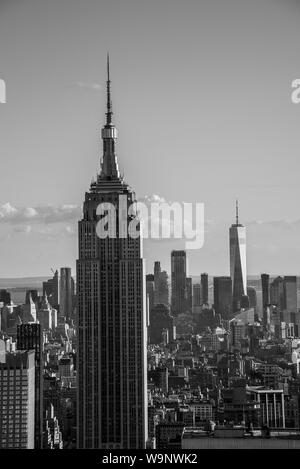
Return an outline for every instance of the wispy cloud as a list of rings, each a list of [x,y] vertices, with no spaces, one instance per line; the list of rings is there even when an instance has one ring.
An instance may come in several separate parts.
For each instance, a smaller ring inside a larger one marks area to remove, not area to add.
[[[63,222],[74,221],[79,219],[82,215],[80,206],[70,204],[66,204],[58,206],[51,205],[31,207],[16,207],[8,202],[0,206],[0,223],[21,224],[25,222],[32,222],[49,224]]]
[[[248,221],[245,222],[245,226],[267,227],[282,228],[288,228],[299,227],[300,225],[300,219],[293,219],[295,220],[289,219],[281,219],[277,220],[271,220],[267,221],[255,220]]]
[[[103,88],[101,84],[97,83],[91,83],[78,81],[76,84],[79,87],[89,89],[95,91],[101,91]]]

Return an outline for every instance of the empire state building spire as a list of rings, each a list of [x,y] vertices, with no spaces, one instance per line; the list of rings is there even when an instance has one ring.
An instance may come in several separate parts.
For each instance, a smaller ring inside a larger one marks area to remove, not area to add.
[[[103,149],[103,160],[101,170],[100,179],[113,180],[120,179],[120,175],[118,167],[117,159],[115,151],[115,145],[117,137],[117,130],[112,122],[112,118],[113,112],[112,112],[111,89],[110,72],[109,55],[107,55],[107,101],[106,124],[102,129]]]
[[[106,122],[106,126],[111,126],[112,124],[112,116],[113,114],[112,109],[112,105],[110,87],[110,78],[109,59],[109,54],[107,54],[107,103]]]

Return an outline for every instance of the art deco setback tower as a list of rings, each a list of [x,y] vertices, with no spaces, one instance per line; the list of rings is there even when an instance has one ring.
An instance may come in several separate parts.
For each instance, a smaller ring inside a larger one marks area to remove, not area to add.
[[[230,274],[232,281],[232,291],[233,313],[237,311],[240,307],[241,299],[243,295],[247,295],[246,261],[246,230],[244,226],[239,223],[238,202],[236,202],[236,223],[231,226],[229,230],[230,246]]]
[[[107,60],[107,101],[106,124],[102,130],[103,148],[103,159],[100,172],[96,181],[91,183],[90,190],[86,193],[83,208],[83,218],[79,223],[79,257],[77,265],[78,319],[78,389],[77,444],[78,448],[126,448],[145,448],[147,434],[146,327],[146,295],[142,254],[141,237],[120,236],[118,222],[121,209],[119,195],[125,200],[125,227],[132,219],[127,210],[135,200],[135,194],[120,175],[115,150],[117,131],[112,122],[112,110],[110,93],[109,60]],[[116,237],[99,238],[96,232],[96,226],[99,219],[96,213],[100,203],[110,203],[115,205],[117,224]]]

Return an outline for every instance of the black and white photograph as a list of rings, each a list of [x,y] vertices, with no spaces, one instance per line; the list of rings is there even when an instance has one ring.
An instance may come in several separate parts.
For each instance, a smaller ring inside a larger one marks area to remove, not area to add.
[[[31,453],[12,451],[16,461],[40,459],[39,463],[63,464],[108,465],[202,464],[224,454],[222,450],[249,457],[273,450],[284,452],[286,458],[300,448],[300,0],[0,0],[0,450],[35,450]],[[74,451],[42,453],[42,449]]]

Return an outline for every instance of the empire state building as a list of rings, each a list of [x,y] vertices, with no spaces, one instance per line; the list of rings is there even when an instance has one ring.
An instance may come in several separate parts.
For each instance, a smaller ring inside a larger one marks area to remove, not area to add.
[[[78,375],[77,408],[77,448],[114,449],[145,448],[147,437],[147,376],[146,353],[146,318],[144,264],[142,253],[141,237],[121,236],[119,232],[119,219],[120,211],[124,212],[125,199],[125,225],[129,226],[133,216],[129,209],[135,201],[135,195],[133,191],[120,175],[115,149],[117,135],[117,131],[112,121],[112,110],[109,69],[109,59],[107,59],[107,100],[106,123],[102,129],[103,151],[103,158],[100,172],[86,193],[83,208],[83,217],[79,224],[79,255],[77,266],[78,322],[77,328],[78,338],[77,354],[78,360],[77,371]],[[96,230],[99,220],[98,204],[113,204],[116,215],[116,236],[99,237]],[[124,201],[121,207],[120,198]]]

